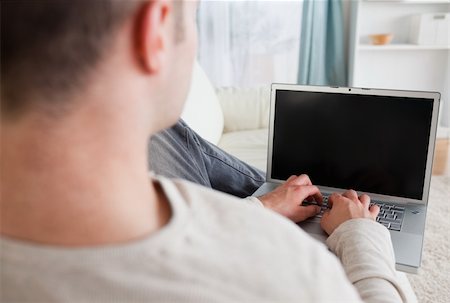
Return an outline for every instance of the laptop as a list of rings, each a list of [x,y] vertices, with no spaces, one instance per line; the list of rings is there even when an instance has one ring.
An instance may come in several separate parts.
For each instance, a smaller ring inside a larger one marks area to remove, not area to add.
[[[286,180],[292,175],[307,174],[314,185],[318,186],[325,198],[333,192],[342,192],[348,189],[354,189],[360,194],[367,193],[371,198],[371,202],[379,205],[381,210],[377,221],[390,230],[396,259],[396,269],[415,274],[420,267],[437,125],[440,94],[436,92],[407,91],[378,89],[273,84],[271,88],[271,102],[266,182],[252,195],[260,196],[274,189]],[[320,226],[321,214],[298,225],[315,238],[324,242],[327,236]]]

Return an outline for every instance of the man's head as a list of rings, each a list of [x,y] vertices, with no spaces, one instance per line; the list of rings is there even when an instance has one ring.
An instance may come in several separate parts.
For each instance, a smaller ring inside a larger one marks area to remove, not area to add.
[[[43,0],[13,1],[1,0],[1,46],[2,116],[0,128],[1,153],[0,164],[0,206],[2,210],[0,233],[13,237],[45,243],[84,245],[127,241],[141,237],[156,229],[169,219],[170,210],[162,195],[148,179],[147,156],[147,141],[149,135],[176,122],[179,117],[189,86],[196,46],[195,12],[196,1],[151,0]]]
[[[115,89],[127,91],[128,100],[123,100],[127,106],[141,106],[140,111],[150,110],[155,114],[149,114],[149,119],[158,119],[153,123],[160,128],[174,122],[181,110],[181,103],[185,98],[195,51],[195,37],[194,10],[192,1],[187,2],[164,0],[145,1],[129,0],[125,1],[109,0],[94,1],[90,0],[67,1],[63,0],[7,0],[1,2],[1,76],[2,120],[16,121],[31,112],[58,118],[70,113],[72,109],[84,106],[85,93],[92,95],[92,90],[96,91],[98,98],[106,97],[111,91],[109,84],[116,85]],[[120,75],[124,76],[122,88],[118,87],[116,78]],[[146,103],[150,105],[148,109],[142,106]],[[105,93],[98,97],[98,91]],[[129,85],[133,78],[134,84]]]

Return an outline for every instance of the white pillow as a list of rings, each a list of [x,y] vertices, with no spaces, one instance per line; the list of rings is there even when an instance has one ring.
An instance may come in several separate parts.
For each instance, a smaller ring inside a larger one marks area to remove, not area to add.
[[[196,62],[194,66],[193,75],[190,91],[187,98],[181,118],[194,130],[203,138],[214,144],[218,143],[222,135],[224,124],[224,118],[220,103],[213,86],[198,63]]]

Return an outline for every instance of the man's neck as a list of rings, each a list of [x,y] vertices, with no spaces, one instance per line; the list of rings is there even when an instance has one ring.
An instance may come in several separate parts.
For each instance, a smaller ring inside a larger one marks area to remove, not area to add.
[[[50,124],[48,129],[37,128],[33,129],[32,123],[11,129],[2,127],[2,155],[1,159],[2,183],[0,204],[2,217],[1,224],[1,232],[4,236],[46,244],[74,246],[96,245],[123,242],[142,237],[156,231],[167,222],[170,216],[169,206],[160,189],[150,182],[147,171],[146,142],[139,142],[139,135],[123,132],[118,123],[111,121],[112,126],[117,125],[116,129],[105,127],[93,127],[91,132],[81,132],[87,126],[79,127],[75,123],[65,122],[64,126]],[[77,121],[77,123],[91,123],[88,121]]]

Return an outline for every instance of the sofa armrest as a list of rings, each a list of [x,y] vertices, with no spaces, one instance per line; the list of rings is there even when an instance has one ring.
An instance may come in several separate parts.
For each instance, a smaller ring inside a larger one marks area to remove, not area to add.
[[[195,131],[204,139],[214,144],[217,144],[222,136],[224,123],[222,109],[214,88],[207,76],[197,61],[194,66],[190,90],[186,100],[181,118]]]
[[[268,128],[270,105],[270,87],[261,87],[259,88],[250,88],[246,89],[238,88],[217,88],[216,92],[220,101],[224,117],[224,133],[237,131]]]

